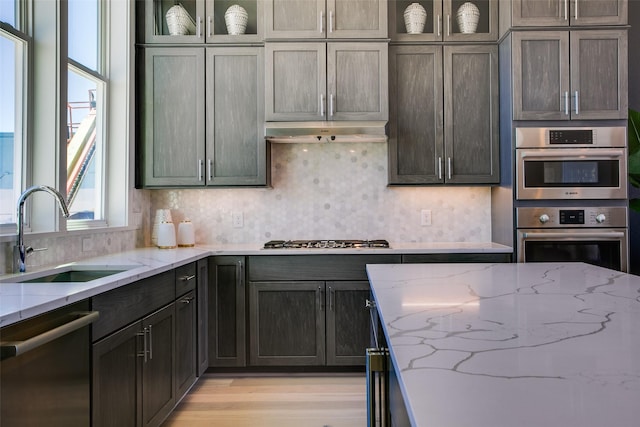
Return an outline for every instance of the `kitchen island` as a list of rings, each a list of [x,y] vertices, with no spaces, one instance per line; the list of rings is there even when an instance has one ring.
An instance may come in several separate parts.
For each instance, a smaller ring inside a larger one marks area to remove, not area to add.
[[[411,425],[443,427],[550,427],[593,426],[632,427],[640,423],[640,287],[640,277],[585,264],[530,263],[526,264],[434,264],[368,265],[367,270],[397,380]]]

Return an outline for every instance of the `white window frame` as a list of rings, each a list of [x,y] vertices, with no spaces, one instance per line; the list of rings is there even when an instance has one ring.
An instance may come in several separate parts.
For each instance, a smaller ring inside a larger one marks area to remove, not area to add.
[[[104,56],[104,76],[109,84],[107,92],[103,98],[104,115],[109,118],[107,123],[103,123],[105,147],[103,162],[105,175],[104,206],[104,221],[66,221],[62,216],[53,198],[34,195],[28,199],[25,232],[44,234],[85,233],[98,228],[107,228],[111,230],[134,229],[136,224],[129,226],[132,190],[134,185],[133,156],[134,73],[134,16],[135,2],[127,0],[103,0]],[[22,86],[27,90],[25,114],[23,130],[26,136],[23,151],[23,189],[31,185],[49,185],[59,189],[66,188],[66,122],[66,111],[68,59],[66,44],[66,30],[61,32],[61,27],[66,24],[66,0],[19,0],[20,7],[25,11],[23,16],[24,30],[31,38],[28,46],[26,84]],[[16,237],[16,224],[0,227],[0,241],[14,241]],[[51,26],[52,16],[56,19],[57,25]]]

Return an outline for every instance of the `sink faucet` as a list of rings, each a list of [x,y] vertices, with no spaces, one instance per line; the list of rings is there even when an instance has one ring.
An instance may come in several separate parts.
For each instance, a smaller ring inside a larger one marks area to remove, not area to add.
[[[14,248],[13,255],[13,268],[14,272],[26,272],[26,259],[27,255],[33,252],[33,248],[24,245],[23,226],[24,228],[24,205],[27,198],[35,192],[42,191],[46,192],[55,197],[65,218],[69,217],[69,213],[68,208],[63,196],[55,189],[51,187],[43,185],[33,186],[25,190],[19,197],[17,205],[17,231],[18,237],[17,244]]]

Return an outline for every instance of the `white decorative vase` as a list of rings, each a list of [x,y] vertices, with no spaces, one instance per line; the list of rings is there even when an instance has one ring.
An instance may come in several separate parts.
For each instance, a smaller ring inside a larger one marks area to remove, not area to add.
[[[460,32],[464,34],[468,34],[475,33],[478,25],[480,14],[478,7],[474,4],[470,2],[465,2],[458,8],[456,16],[458,25]]]
[[[224,14],[228,35],[241,35],[245,33],[247,23],[248,19],[248,14],[244,8],[238,5],[231,5]]]
[[[419,34],[423,32],[426,23],[427,13],[423,6],[418,3],[412,3],[404,10],[404,18],[406,29],[407,34]]]

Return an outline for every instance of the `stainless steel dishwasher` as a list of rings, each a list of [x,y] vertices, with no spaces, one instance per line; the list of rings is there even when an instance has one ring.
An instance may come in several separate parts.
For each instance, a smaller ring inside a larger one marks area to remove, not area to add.
[[[98,312],[89,312],[89,301],[82,301],[6,327],[0,330],[1,351],[0,356],[0,427],[65,426],[90,426],[90,331],[88,326],[98,318]]]

